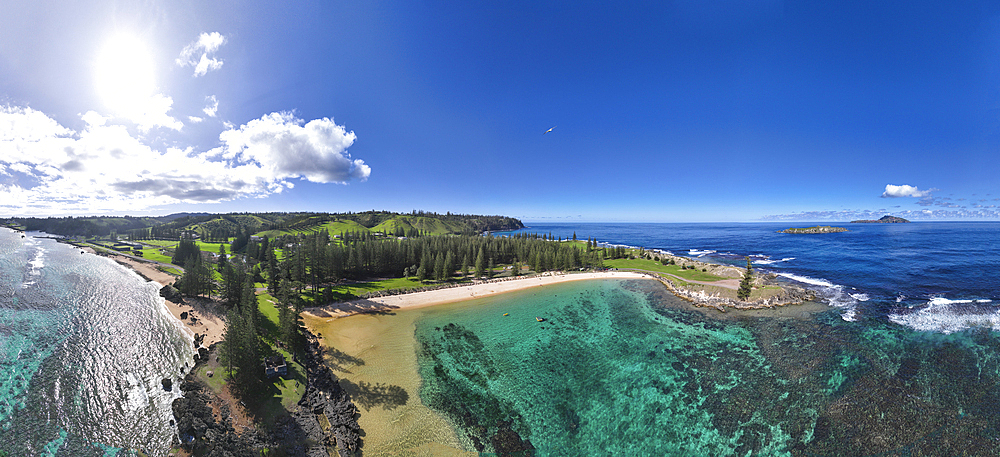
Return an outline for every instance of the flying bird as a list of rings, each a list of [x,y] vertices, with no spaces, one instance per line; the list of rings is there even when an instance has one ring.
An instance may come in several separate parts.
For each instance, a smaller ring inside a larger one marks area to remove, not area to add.
[[[544,132],[543,131],[543,135],[548,133],[552,131],[556,126],[553,126],[553,127]]]

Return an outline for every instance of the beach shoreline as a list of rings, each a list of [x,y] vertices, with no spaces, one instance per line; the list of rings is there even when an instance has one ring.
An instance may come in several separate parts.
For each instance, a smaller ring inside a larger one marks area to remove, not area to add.
[[[208,309],[210,304],[207,300],[199,299],[189,299],[180,304],[170,300],[164,299],[165,305],[170,314],[190,336],[203,335],[202,346],[207,347],[222,340],[225,328],[224,320]],[[125,256],[111,254],[106,257],[134,271],[148,281],[156,283],[161,287],[173,284],[177,277],[158,269],[155,264],[139,261]],[[93,249],[83,248],[91,253],[96,253]]]
[[[572,281],[602,279],[655,279],[642,273],[627,271],[605,271],[597,272],[547,274],[512,278],[508,277],[495,279],[464,285],[427,291],[420,291],[398,295],[354,300],[303,309],[303,314],[315,318],[339,318],[357,314],[387,312],[400,309],[421,308],[497,295],[520,290]]]

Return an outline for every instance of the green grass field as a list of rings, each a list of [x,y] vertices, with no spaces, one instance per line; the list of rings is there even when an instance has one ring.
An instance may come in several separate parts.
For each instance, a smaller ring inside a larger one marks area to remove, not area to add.
[[[143,258],[159,262],[168,263],[172,263],[172,259],[165,255],[160,252],[160,248],[145,248],[141,250]]]
[[[709,273],[700,271],[700,269],[691,270],[689,269],[685,270],[681,269],[681,265],[663,265],[656,261],[645,259],[615,259],[603,261],[606,267],[625,269],[635,269],[672,274],[688,280],[709,282],[732,278],[726,278],[713,275]]]
[[[181,276],[182,272],[179,270],[175,268],[161,266],[157,268],[159,269],[159,270],[175,276]]]
[[[144,240],[137,243],[139,243],[147,245],[174,248],[178,243],[178,241],[162,240]]]

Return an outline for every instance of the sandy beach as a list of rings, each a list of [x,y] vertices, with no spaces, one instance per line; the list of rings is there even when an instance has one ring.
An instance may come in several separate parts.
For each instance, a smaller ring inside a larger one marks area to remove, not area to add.
[[[648,276],[635,272],[621,271],[607,271],[603,272],[595,272],[560,274],[545,274],[537,276],[510,278],[500,278],[463,286],[384,297],[357,300],[304,309],[303,314],[318,318],[342,317],[359,313],[366,313],[408,308],[417,308],[485,297],[530,288],[572,281],[596,279],[609,279],[648,278]]]
[[[202,345],[207,347],[213,343],[221,341],[226,324],[222,318],[211,311],[212,305],[207,299],[187,299],[183,305],[169,300],[165,300],[166,305],[171,314],[193,335],[198,334],[205,335]],[[111,259],[134,270],[142,276],[161,285],[172,284],[177,278],[158,269],[156,264],[143,262],[122,255],[111,255]],[[186,313],[186,319],[181,318],[182,313]]]

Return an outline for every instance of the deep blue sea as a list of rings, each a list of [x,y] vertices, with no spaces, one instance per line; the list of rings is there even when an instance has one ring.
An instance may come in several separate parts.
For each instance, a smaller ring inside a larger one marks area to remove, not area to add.
[[[535,223],[514,233],[527,232],[570,238],[575,234],[582,239],[592,238],[604,243],[657,249],[708,261],[743,266],[748,255],[758,270],[774,273],[815,290],[823,300],[842,309],[844,319],[884,319],[917,330],[949,333],[977,325],[1000,326],[1000,222],[915,222],[907,224],[833,224],[850,229],[844,233],[801,235],[776,233],[784,228],[831,224],[827,223],[705,223],[689,224],[667,223]]]
[[[171,424],[170,402],[179,395],[176,386],[171,393],[163,390],[160,382],[165,376],[177,380],[192,354],[192,340],[166,310],[158,293],[159,287],[109,259],[82,253],[79,249],[44,238],[38,233],[23,234],[0,228],[0,456],[97,456],[136,455],[139,449],[155,456],[166,455],[175,432]]]

